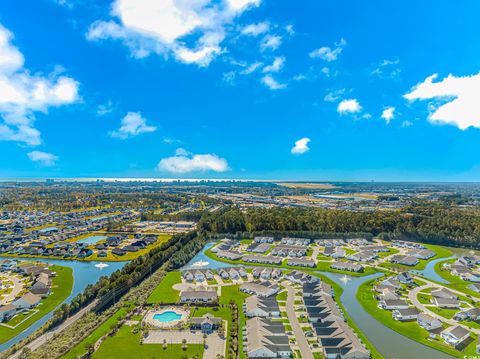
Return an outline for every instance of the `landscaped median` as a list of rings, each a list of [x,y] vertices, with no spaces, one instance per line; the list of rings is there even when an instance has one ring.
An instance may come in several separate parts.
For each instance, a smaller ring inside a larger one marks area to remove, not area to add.
[[[476,355],[476,347],[477,339],[475,335],[473,335],[475,338],[467,347],[463,352],[458,351],[454,348],[437,339],[431,339],[427,330],[418,325],[416,321],[409,321],[405,322],[393,320],[391,311],[379,309],[375,297],[374,285],[377,279],[372,279],[360,285],[357,292],[357,300],[369,314],[387,327],[415,341],[446,353],[455,357],[462,357],[465,355]]]
[[[20,313],[9,322],[11,322],[17,326],[10,328],[4,326],[0,326],[0,343],[4,343],[17,335],[29,327],[34,323],[53,310],[64,301],[71,293],[73,285],[73,273],[72,268],[55,265],[53,265],[48,268],[57,274],[52,279],[51,294],[44,299],[42,299],[39,305],[34,309],[37,311],[22,322],[21,321],[22,314]],[[10,323],[6,322],[5,324],[9,325]],[[18,321],[21,323],[17,325]]]

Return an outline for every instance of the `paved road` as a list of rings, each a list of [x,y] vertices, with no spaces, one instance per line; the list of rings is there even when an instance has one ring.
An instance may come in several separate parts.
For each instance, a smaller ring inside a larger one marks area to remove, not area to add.
[[[3,273],[2,276],[13,282],[14,286],[11,292],[6,296],[0,300],[0,305],[2,305],[8,303],[17,297],[18,294],[22,291],[24,286],[23,281],[16,277],[5,273]]]
[[[461,324],[453,319],[448,319],[432,311],[425,305],[419,302],[418,297],[419,292],[428,288],[433,287],[438,287],[438,285],[434,283],[427,283],[427,284],[415,288],[408,293],[408,297],[412,304],[418,308],[421,312],[426,313],[438,319],[443,322],[447,323],[454,326],[459,325],[472,332],[476,334],[480,334],[480,330],[471,328]]]
[[[51,337],[57,334],[75,322],[94,307],[97,303],[97,299],[91,303],[72,316],[66,319],[63,323],[56,327],[48,331],[28,344],[26,347],[33,351],[37,349],[42,345],[46,343]],[[9,357],[9,359],[15,359],[19,357],[21,353],[21,350],[14,354]]]
[[[307,359],[313,359],[313,356],[310,347],[294,310],[295,293],[295,289],[291,286],[285,285],[288,293],[287,297],[286,306],[286,310],[289,321],[301,352],[302,358]]]

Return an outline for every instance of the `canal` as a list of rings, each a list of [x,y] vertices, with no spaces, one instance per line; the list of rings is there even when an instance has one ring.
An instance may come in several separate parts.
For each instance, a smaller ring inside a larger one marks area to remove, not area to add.
[[[357,301],[356,294],[359,286],[368,280],[382,276],[384,274],[378,273],[362,277],[358,277],[346,276],[335,273],[325,272],[320,272],[343,287],[343,292],[340,299],[348,314],[368,339],[384,357],[396,359],[410,359],[414,358],[431,359],[450,359],[454,357],[421,344],[402,335],[387,327],[367,313]]]

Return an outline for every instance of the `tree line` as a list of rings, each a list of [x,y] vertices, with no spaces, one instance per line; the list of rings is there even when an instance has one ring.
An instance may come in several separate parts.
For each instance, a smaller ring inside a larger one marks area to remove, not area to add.
[[[359,212],[343,210],[312,208],[254,208],[242,211],[235,207],[226,207],[219,211],[204,213],[198,225],[199,231],[213,233],[225,233],[234,234],[239,232],[260,233],[307,233],[311,236],[325,237],[327,233],[338,237],[342,234],[359,234],[363,233],[381,237],[388,240],[396,239],[420,241],[436,244],[445,244],[455,246],[480,247],[480,210],[475,208],[461,208],[448,206],[430,205],[412,205],[396,211],[385,211]]]

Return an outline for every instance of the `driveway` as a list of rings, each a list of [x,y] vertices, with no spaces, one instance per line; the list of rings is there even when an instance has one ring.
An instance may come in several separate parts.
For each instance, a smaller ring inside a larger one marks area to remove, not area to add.
[[[417,297],[420,291],[433,287],[440,287],[436,284],[430,282],[426,284],[415,288],[408,293],[408,298],[414,306],[416,306],[421,312],[426,313],[438,319],[443,322],[447,323],[454,326],[459,325],[472,332],[476,334],[480,334],[480,330],[471,328],[461,324],[453,319],[448,319],[430,310],[429,307],[424,304],[420,303]],[[452,292],[456,292],[453,289]]]
[[[313,355],[307,340],[298,320],[297,316],[294,310],[295,293],[295,289],[289,285],[285,285],[287,292],[287,299],[285,307],[286,309],[287,315],[301,353],[303,359],[313,359]]]
[[[24,286],[23,281],[16,277],[5,273],[2,273],[2,277],[4,277],[13,282],[13,288],[11,292],[0,300],[0,305],[3,305],[10,302],[17,297],[18,294],[22,291]]]

